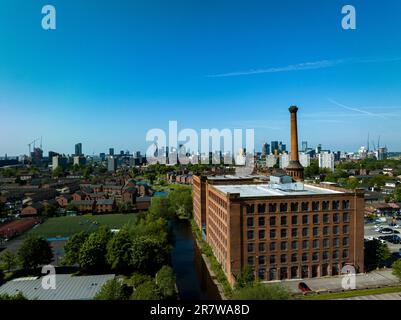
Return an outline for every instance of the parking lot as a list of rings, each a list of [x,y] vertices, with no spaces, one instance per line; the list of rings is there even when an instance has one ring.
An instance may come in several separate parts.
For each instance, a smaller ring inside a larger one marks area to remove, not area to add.
[[[365,223],[365,239],[370,240],[372,240],[372,238],[376,238],[378,239],[383,236],[392,235],[390,234],[384,234],[378,231],[377,232],[377,227],[387,228],[392,229],[397,236],[401,237],[401,224],[401,220],[396,220],[396,222],[400,227],[398,228],[388,225],[392,222],[392,218],[387,218],[386,222],[377,222]],[[400,252],[401,244],[395,244],[388,241],[385,241],[389,248],[391,253]]]

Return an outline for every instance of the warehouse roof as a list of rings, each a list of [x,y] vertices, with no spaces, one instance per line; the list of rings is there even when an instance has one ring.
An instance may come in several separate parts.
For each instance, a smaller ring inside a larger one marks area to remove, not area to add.
[[[7,282],[0,287],[0,294],[5,294],[14,295],[20,292],[29,300],[35,299],[38,300],[92,300],[105,282],[115,277],[114,274],[87,276],[73,276],[69,274],[56,274],[56,289],[48,289],[46,290],[42,288],[42,277],[21,278],[12,280]]]

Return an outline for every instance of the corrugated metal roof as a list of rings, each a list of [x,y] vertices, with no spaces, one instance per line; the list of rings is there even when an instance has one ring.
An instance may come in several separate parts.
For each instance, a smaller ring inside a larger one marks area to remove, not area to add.
[[[0,294],[5,294],[14,295],[21,291],[25,297],[30,300],[90,300],[94,298],[96,294],[101,288],[105,282],[115,277],[114,274],[88,276],[74,276],[67,274],[58,274],[56,277],[56,289],[48,289],[46,290],[42,288],[42,281],[43,277],[35,279],[16,279],[3,284],[0,288]]]

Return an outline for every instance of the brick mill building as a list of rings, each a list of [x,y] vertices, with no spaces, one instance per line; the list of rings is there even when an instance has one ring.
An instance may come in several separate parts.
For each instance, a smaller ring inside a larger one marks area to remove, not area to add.
[[[232,176],[193,176],[193,196],[194,218],[205,239],[210,246],[231,284],[235,284],[235,278],[245,265],[251,265],[254,269],[256,277],[264,281],[320,277],[340,274],[344,265],[353,265],[357,272],[363,272],[364,264],[363,256],[364,234],[363,222],[364,208],[364,190],[354,191],[320,185],[310,185],[303,183],[303,169],[297,158],[292,158],[286,174],[271,176],[248,176],[244,177]],[[290,108],[292,124],[292,144],[297,146],[297,135],[293,132],[296,127],[296,108]]]

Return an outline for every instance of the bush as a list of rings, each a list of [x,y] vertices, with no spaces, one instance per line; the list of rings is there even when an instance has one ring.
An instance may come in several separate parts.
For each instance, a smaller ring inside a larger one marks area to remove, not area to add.
[[[127,300],[128,296],[127,291],[122,283],[119,279],[115,278],[114,279],[108,280],[102,287],[95,297],[95,300]]]
[[[259,283],[248,285],[243,288],[236,290],[233,295],[233,300],[289,300],[291,297],[290,293],[280,285],[275,285],[271,284],[267,285]]]
[[[27,298],[20,292],[18,292],[18,293],[14,295],[4,294],[0,294],[0,300],[27,300]]]
[[[175,298],[177,294],[176,285],[176,278],[172,269],[170,266],[164,266],[157,272],[156,277],[156,284],[157,284],[164,299],[170,299]]]
[[[396,260],[393,264],[392,263],[393,274],[399,278],[401,281],[401,259]]]
[[[160,300],[162,297],[160,290],[154,281],[146,281],[137,287],[134,291],[131,297],[131,300]]]

